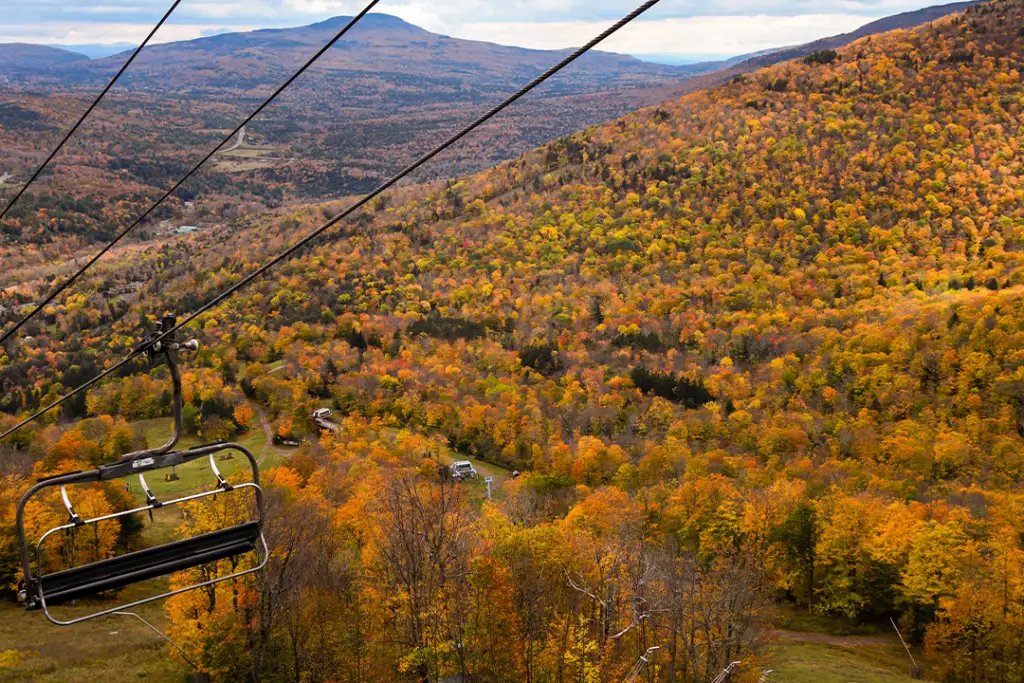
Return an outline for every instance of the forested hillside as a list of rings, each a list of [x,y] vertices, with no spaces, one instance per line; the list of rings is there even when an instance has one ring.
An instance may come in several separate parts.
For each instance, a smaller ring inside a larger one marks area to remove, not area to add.
[[[436,35],[390,15],[370,13],[209,164],[180,189],[132,238],[160,238],[181,222],[213,227],[260,210],[367,191],[463,123],[470,110],[484,110],[559,60],[567,50],[532,50]],[[346,24],[350,17],[336,17],[310,26],[234,33],[147,47],[33,189],[0,224],[0,257],[49,261],[72,259],[76,248],[110,238],[191,167],[311,55]],[[730,77],[816,50],[838,47],[866,34],[919,24],[962,8],[954,3],[873,21],[858,31],[747,60],[669,67],[599,50],[590,53],[529,96],[529,106],[512,108],[416,176],[419,181],[463,175],[490,167],[571,132],[724,81]],[[11,197],[125,60],[127,53],[93,61],[67,50],[20,44],[0,44],[0,189]]]
[[[274,562],[240,597],[227,589],[175,599],[168,612],[190,655],[225,676],[263,670],[267,680],[437,680],[461,671],[480,681],[619,681],[649,647],[658,646],[644,675],[659,681],[706,681],[733,659],[759,674],[757,654],[779,605],[865,623],[896,622],[927,651],[931,679],[978,681],[1024,681],[1024,260],[1024,0],[1001,0],[911,31],[897,31],[779,65],[573,135],[474,177],[403,190],[201,321],[202,350],[188,379],[191,431],[226,438],[245,428],[255,406],[268,411],[278,434],[313,440],[272,474]],[[123,254],[0,356],[3,426],[126,353],[155,315],[192,310],[342,205],[282,210],[273,221],[237,221],[221,230]],[[167,414],[166,379],[137,374],[104,383],[60,418],[100,418],[22,431],[10,456],[44,470],[82,452],[95,462],[130,448],[124,421]],[[435,467],[450,450],[525,472],[483,506],[437,478]],[[315,440],[309,415],[327,403],[342,417],[342,433]],[[199,529],[222,509],[189,517]],[[22,488],[28,465],[3,490]],[[109,294],[140,282],[130,295]]]

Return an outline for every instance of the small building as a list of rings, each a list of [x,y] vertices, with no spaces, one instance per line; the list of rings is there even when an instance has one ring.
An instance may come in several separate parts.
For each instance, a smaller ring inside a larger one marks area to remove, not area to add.
[[[178,227],[171,230],[168,234],[175,235],[183,235],[190,234],[196,232],[200,230],[200,226],[183,225]]]

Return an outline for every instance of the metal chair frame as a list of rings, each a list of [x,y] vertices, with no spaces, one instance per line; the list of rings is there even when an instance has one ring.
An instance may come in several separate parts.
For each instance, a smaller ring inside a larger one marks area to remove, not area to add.
[[[149,355],[166,363],[170,370],[174,390],[173,401],[174,424],[171,439],[161,446],[126,454],[117,462],[88,471],[73,472],[41,479],[23,495],[17,506],[16,521],[24,579],[20,596],[27,610],[42,610],[48,620],[57,625],[71,625],[253,573],[263,568],[269,560],[269,551],[263,532],[263,492],[260,486],[258,463],[250,451],[238,443],[218,443],[185,450],[172,450],[181,436],[183,402],[180,376],[176,362],[176,352],[180,350],[196,350],[198,345],[194,340],[181,345],[166,338],[146,348]],[[251,488],[255,493],[257,520],[210,533],[61,571],[44,574],[42,570],[43,546],[52,534],[135,514],[167,506],[180,504],[232,491]],[[240,555],[250,551],[255,552],[262,546],[261,561],[254,567],[69,620],[61,620],[51,615],[50,606],[218,560]],[[136,474],[147,499],[146,505],[90,519],[82,519],[75,511],[66,487],[70,485],[108,481]],[[163,501],[159,500],[148,487],[144,473],[173,467],[208,456],[217,484],[214,489]],[[27,503],[42,490],[59,486],[64,505],[69,515],[69,522],[46,531],[36,544],[34,573],[24,526],[24,513]],[[214,453],[236,450],[248,457],[252,472],[252,481],[232,485],[223,476],[215,463]],[[102,571],[104,566],[142,562],[138,568],[98,580],[88,580],[85,570]],[[72,584],[47,602],[46,580],[74,579],[76,575],[86,576],[81,585]],[[179,557],[145,564],[147,556],[157,556],[161,550],[183,551]],[[154,337],[174,326],[173,318],[166,318],[158,324]],[[231,540],[232,535],[242,539],[216,546],[221,535]],[[192,545],[192,557],[187,553]]]

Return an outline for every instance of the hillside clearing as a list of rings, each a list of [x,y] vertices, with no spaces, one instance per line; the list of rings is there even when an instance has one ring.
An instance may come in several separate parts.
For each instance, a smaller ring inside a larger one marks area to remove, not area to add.
[[[767,680],[788,683],[910,683],[909,662],[898,640],[868,637],[834,637],[821,634],[788,632],[777,632],[778,639],[766,647],[761,660],[765,669],[773,669]]]

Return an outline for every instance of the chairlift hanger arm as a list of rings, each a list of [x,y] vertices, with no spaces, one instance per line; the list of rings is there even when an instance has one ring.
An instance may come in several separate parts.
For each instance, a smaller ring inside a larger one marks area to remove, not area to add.
[[[194,339],[182,344],[177,343],[173,331],[177,320],[172,316],[166,316],[156,323],[155,331],[138,346],[137,351],[147,353],[152,360],[165,362],[171,374],[173,389],[173,426],[172,435],[166,443],[158,447],[126,455],[122,459],[137,460],[148,456],[164,454],[171,450],[181,438],[183,417],[183,395],[180,374],[177,363],[177,351],[198,351],[199,343]]]
[[[183,344],[178,344],[171,335],[161,339],[161,335],[175,326],[175,318],[168,316],[157,323],[155,332],[140,345],[139,350],[166,363],[170,371],[173,390],[173,428],[171,438],[161,446],[134,452],[122,456],[118,462],[100,466],[93,470],[69,473],[41,478],[25,497],[29,497],[45,486],[75,484],[104,481],[156,469],[175,466],[209,454],[200,449],[193,449],[186,452],[171,452],[181,436],[183,419],[183,395],[181,379],[177,364],[176,351],[181,350],[195,351],[200,347],[195,339]]]

